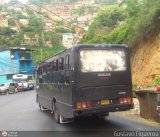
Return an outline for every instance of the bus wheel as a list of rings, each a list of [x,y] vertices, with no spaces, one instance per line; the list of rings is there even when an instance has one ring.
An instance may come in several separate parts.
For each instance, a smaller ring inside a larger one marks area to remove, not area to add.
[[[72,118],[64,118],[64,117],[60,115],[60,123],[62,124],[66,123],[70,123],[74,121],[74,119]]]
[[[48,110],[46,108],[39,104],[39,107],[41,111]]]
[[[56,122],[56,123],[60,123],[60,116],[55,106],[54,113],[54,118]]]

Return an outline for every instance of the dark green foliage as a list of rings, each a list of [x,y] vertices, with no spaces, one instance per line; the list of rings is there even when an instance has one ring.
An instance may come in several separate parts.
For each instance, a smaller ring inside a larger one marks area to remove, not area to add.
[[[42,20],[41,18],[35,17],[33,19],[33,17],[29,19],[29,21],[28,28],[37,33],[41,33],[43,29],[43,25]]]
[[[22,13],[18,13],[17,12],[16,17],[19,22],[19,19],[28,19],[28,17],[24,16]]]
[[[11,37],[17,32],[13,30],[8,27],[0,27],[0,35],[3,36],[7,37]]]
[[[59,45],[56,45],[50,48],[46,47],[42,47],[36,46],[38,47],[33,47],[34,51],[35,50],[33,55],[35,59],[35,64],[38,64],[41,60],[42,59],[43,60],[49,57],[54,55],[59,52],[65,49],[63,46]]]
[[[28,8],[26,8],[26,11],[28,15],[33,15],[34,12],[30,9]]]
[[[102,35],[103,36],[107,34],[116,28],[118,24],[118,22],[124,21],[127,16],[124,11],[124,10],[116,6],[108,6],[106,7],[105,7],[100,11],[91,25],[88,31],[84,37],[84,40],[83,38],[82,42],[92,39],[92,38],[96,39],[98,38],[94,38],[98,35],[98,36]],[[99,41],[98,42],[99,44]]]
[[[158,86],[160,86],[160,77],[157,77],[155,82],[153,86],[153,87]]]
[[[122,7],[119,7],[119,11],[117,7],[113,6],[108,7],[112,9],[113,10],[105,10],[108,12],[101,11],[97,16],[91,25],[89,29],[83,38],[81,42],[86,43],[125,43],[131,45],[129,46],[134,46],[138,44],[140,41],[144,41],[145,40],[149,37],[153,37],[157,35],[160,31],[160,1],[158,0],[153,0],[152,2],[148,0],[126,0],[126,8]],[[117,25],[117,20],[121,21],[125,20],[121,25]]]
[[[51,32],[45,32],[44,35],[44,40],[49,41],[51,41],[52,45],[59,45],[60,44],[62,39],[62,35],[53,31],[49,31]]]
[[[73,31],[70,29],[66,29],[62,27],[57,27],[55,30],[56,33],[71,33]]]
[[[10,18],[9,20],[8,18],[8,25],[13,26],[17,25],[16,24],[15,19],[14,18]]]
[[[73,13],[78,15],[79,16],[85,15],[85,14],[89,13],[93,13],[97,11],[97,8],[89,6],[83,6],[85,7],[81,7],[73,10]]]
[[[134,16],[138,14],[140,10],[141,6],[141,3],[140,5],[139,0],[126,0],[126,4],[127,4],[126,10],[129,15],[130,16]]]

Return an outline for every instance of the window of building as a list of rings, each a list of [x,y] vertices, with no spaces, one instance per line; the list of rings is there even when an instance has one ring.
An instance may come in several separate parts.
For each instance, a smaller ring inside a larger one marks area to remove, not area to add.
[[[7,76],[7,80],[13,79],[12,78],[13,74],[8,74]]]

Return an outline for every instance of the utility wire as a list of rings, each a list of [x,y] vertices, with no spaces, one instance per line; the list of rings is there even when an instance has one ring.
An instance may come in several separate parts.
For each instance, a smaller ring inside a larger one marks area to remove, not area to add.
[[[49,12],[60,18],[65,21],[71,24],[73,24],[73,25],[83,29],[83,28],[77,25],[76,25],[73,23],[67,20],[53,12],[44,7],[43,7],[40,5],[31,0],[30,1],[31,3]]]
[[[46,18],[50,20],[57,24],[56,20],[54,20],[51,18],[44,16],[43,14],[36,10],[26,4],[19,1],[18,0],[19,3],[29,8],[35,12],[41,15],[45,18]],[[65,26],[66,28],[71,29],[70,27]]]

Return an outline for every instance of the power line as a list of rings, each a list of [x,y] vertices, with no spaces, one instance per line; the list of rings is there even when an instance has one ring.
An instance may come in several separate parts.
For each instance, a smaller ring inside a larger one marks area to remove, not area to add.
[[[83,28],[77,25],[76,25],[73,23],[67,20],[53,12],[44,7],[43,7],[40,5],[31,0],[30,1],[31,3],[43,9],[44,9],[49,12],[60,18],[65,21],[71,24],[73,24],[73,25],[83,29]]]
[[[45,18],[46,18],[50,20],[57,24],[56,20],[54,20],[51,18],[44,16],[43,14],[36,10],[26,4],[19,1],[18,0],[19,3],[29,8],[35,12],[41,15]],[[66,28],[71,29],[70,27],[65,26]]]

